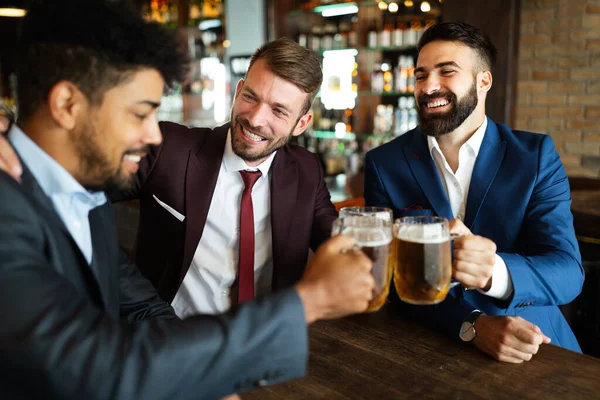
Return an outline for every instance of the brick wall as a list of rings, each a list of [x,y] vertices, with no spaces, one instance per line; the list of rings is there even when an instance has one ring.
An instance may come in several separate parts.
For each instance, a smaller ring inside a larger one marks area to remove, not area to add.
[[[521,23],[519,53],[519,76],[517,96],[516,128],[550,134],[553,138],[569,176],[600,177],[600,0],[521,0]]]

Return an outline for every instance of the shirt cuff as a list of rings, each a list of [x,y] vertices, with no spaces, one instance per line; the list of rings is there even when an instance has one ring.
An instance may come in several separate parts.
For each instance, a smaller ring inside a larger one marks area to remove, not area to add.
[[[496,261],[493,268],[492,279],[492,285],[488,291],[478,289],[479,292],[487,296],[506,301],[512,296],[514,290],[512,281],[506,265],[504,261],[500,256],[496,254]]]

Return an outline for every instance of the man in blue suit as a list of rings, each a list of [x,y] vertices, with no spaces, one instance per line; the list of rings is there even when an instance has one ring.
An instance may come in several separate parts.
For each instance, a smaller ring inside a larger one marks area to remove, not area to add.
[[[491,69],[496,57],[496,49],[480,30],[467,24],[443,23],[432,27],[425,32],[418,45],[415,94],[419,117],[419,127],[388,143],[369,152],[365,161],[365,197],[367,205],[391,207],[396,217],[419,215],[437,215],[451,220],[451,232],[467,235],[454,241],[453,277],[462,284],[452,289],[444,302],[434,306],[413,306],[402,303],[401,308],[414,317],[452,336],[472,343],[482,351],[499,360],[516,363],[531,359],[542,343],[549,343],[580,352],[577,341],[558,307],[572,301],[581,291],[584,275],[573,227],[568,179],[550,136],[513,130],[485,117],[485,98],[492,85]]]

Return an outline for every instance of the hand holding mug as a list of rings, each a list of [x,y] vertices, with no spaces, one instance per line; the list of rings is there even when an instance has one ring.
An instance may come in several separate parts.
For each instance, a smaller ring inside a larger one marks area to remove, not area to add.
[[[450,232],[461,237],[454,238],[453,261],[452,265],[453,271],[453,277],[466,288],[475,289],[489,290],[491,286],[493,270],[496,260],[496,246],[494,242],[484,237],[472,234],[462,221],[455,219],[450,222]]]

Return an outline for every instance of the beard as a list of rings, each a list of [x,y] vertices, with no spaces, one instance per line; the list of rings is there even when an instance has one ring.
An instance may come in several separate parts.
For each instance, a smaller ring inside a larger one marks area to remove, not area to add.
[[[124,190],[128,189],[132,186],[134,179],[133,175],[129,176],[124,173],[121,168],[121,162],[126,154],[134,153],[138,154],[142,153],[147,153],[148,149],[129,151],[122,154],[121,161],[117,167],[111,167],[111,163],[109,158],[98,142],[98,136],[94,124],[88,120],[75,137],[75,145],[80,155],[80,174],[82,185],[87,190],[93,191],[116,190]]]
[[[478,105],[478,99],[476,87],[476,83],[474,81],[473,84],[465,95],[459,101],[453,92],[437,92],[432,95],[425,94],[419,97],[418,102],[418,111],[419,127],[422,133],[428,136],[438,137],[450,133],[459,127],[472,113]],[[425,112],[427,102],[435,98],[447,98],[452,106],[449,112],[436,114],[430,114]]]
[[[233,117],[233,110],[232,112],[231,121],[232,127],[231,142],[233,152],[242,159],[247,162],[255,162],[269,157],[274,152],[286,145],[291,140],[293,132],[299,120],[299,119],[291,130],[288,135],[278,139],[270,139],[273,135],[265,133],[261,128],[253,127],[248,120],[239,116]],[[253,151],[252,147],[241,139],[236,139],[236,134],[237,130],[246,129],[266,139],[268,143],[262,151],[257,152]]]

